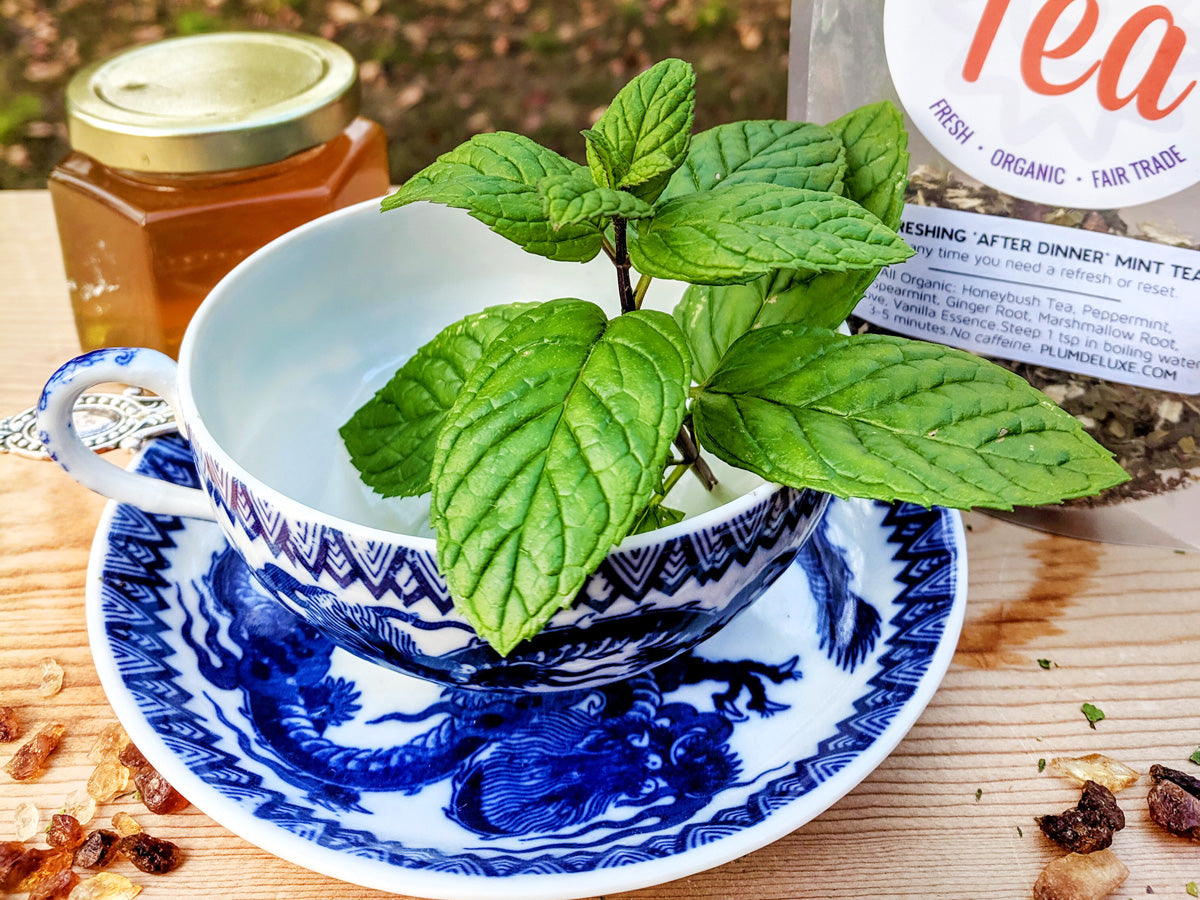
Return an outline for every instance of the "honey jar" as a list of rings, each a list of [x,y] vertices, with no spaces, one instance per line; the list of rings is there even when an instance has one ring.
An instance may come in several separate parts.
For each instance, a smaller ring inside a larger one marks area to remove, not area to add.
[[[300,224],[339,208],[386,194],[389,184],[385,135],[377,124],[360,116],[357,66],[348,52],[331,42],[304,35],[234,32],[173,38],[128,50],[80,70],[67,85],[66,105],[71,151],[52,172],[49,182],[74,314],[83,350],[112,346],[154,347],[175,357],[191,315],[215,283],[249,253]]]

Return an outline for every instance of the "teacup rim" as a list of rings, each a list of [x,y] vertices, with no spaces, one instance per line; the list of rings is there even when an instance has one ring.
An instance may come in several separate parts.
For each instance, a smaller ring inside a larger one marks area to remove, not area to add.
[[[182,430],[190,442],[197,443],[231,475],[293,520],[311,522],[368,540],[397,544],[436,555],[436,538],[408,534],[354,521],[308,505],[271,486],[235,459],[204,424],[194,399],[191,374],[195,344],[210,318],[239,280],[260,259],[284,251],[290,244],[305,240],[311,232],[327,228],[341,220],[362,215],[369,207],[377,208],[381,200],[377,198],[363,201],[316,218],[293,229],[250,254],[221,279],[199,306],[184,334],[178,361],[178,398],[183,414]],[[706,530],[728,521],[788,487],[764,479],[761,484],[720,505],[658,529],[627,536],[608,552],[632,552],[688,534]]]
[[[305,521],[365,540],[399,545],[436,555],[436,538],[389,530],[332,514],[297,500],[267,483],[236,461],[202,424],[188,394],[184,392],[181,401],[185,406],[186,437],[206,454],[215,457],[218,465],[248,488],[252,494],[263,498],[286,517],[294,521]],[[731,520],[789,487],[777,483],[765,481],[755,487],[713,508],[688,517],[676,523],[646,532],[627,536],[607,552],[633,552],[690,534],[711,529]]]

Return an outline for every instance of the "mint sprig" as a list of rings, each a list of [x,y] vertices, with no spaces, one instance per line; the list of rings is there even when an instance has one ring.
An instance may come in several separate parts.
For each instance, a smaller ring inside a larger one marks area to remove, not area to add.
[[[1122,470],[1067,415],[1017,377],[968,353],[912,340],[835,333],[880,268],[912,254],[898,233],[908,159],[901,114],[890,102],[868,105],[826,125],[776,121],[732,122],[692,136],[695,76],[690,64],[675,59],[662,61],[628,83],[582,139],[587,165],[582,166],[516,133],[480,134],[434,161],[382,202],[384,211],[422,200],[459,207],[529,252],[560,261],[588,261],[603,251],[613,261],[621,316],[611,319],[591,301],[570,299],[489,308],[448,327],[417,352],[340,430],[352,460],[369,486],[388,497],[430,491],[440,567],[461,613],[499,653],[508,653],[571,601],[601,558],[624,536],[676,523],[683,514],[667,505],[671,487],[690,470],[707,480],[706,452],[781,483],[853,496],[967,507],[1042,503],[1090,494],[1126,479]],[[690,283],[672,316],[639,309],[648,285],[656,276]]]

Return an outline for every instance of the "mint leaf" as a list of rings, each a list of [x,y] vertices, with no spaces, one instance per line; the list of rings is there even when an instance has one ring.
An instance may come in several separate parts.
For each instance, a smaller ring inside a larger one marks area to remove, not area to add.
[[[557,610],[569,604],[608,550],[625,536],[654,493],[684,414],[691,370],[683,337],[669,316],[655,311],[631,311],[609,322],[600,307],[580,300],[560,300],[541,305],[517,319],[493,342],[465,382],[438,441],[432,472],[432,520],[438,536],[438,563],[459,609],[480,635],[502,654],[539,630]]]
[[[588,164],[594,183],[602,187],[616,188],[619,178],[615,173],[621,162],[616,150],[603,133],[591,128],[581,132],[585,139]]]
[[[607,219],[617,216],[629,220],[653,216],[653,208],[627,191],[598,186],[585,171],[572,175],[559,175],[547,176],[539,182],[538,189],[544,201],[548,217],[555,228],[587,222],[603,228],[607,223]]]
[[[827,126],[842,140],[846,153],[845,196],[858,203],[892,229],[899,227],[903,210],[909,158],[907,147],[908,138],[900,111],[889,100],[858,108]],[[844,272],[790,272],[788,280],[776,279],[774,299],[770,307],[772,317],[758,324],[780,324],[788,322],[831,328],[839,326],[853,310],[879,272],[878,268]]]
[[[585,168],[521,135],[502,132],[476,135],[413,176],[400,189],[381,202],[384,212],[416,201],[428,201],[468,210],[473,217],[529,252],[555,260],[588,261],[600,253],[604,232],[594,224],[584,222],[555,228],[547,214],[537,185],[548,176],[587,174]]]
[[[733,184],[752,183],[769,183],[841,194],[846,166],[845,151],[838,136],[828,129],[815,124],[777,120],[757,120],[716,126],[695,136],[679,169],[675,171],[661,197],[660,202],[674,197]]]
[[[775,270],[744,284],[720,285],[688,285],[674,311],[675,318],[688,339],[693,358],[693,375],[702,383],[712,372],[729,346],[750,329],[785,323],[809,324],[805,317],[806,310],[803,304],[796,304],[797,294],[791,289],[798,273],[793,270]],[[854,273],[807,273],[810,280],[826,275],[830,277],[849,277]]]
[[[893,230],[899,227],[903,210],[909,158],[907,147],[908,138],[900,111],[889,100],[858,108],[830,124],[829,128],[840,137],[846,151],[847,170],[844,194],[861,205]],[[780,289],[775,307],[778,322],[798,322],[835,329],[849,316],[880,270],[876,268],[842,273],[794,273],[790,284]]]
[[[880,271],[877,267],[840,272],[816,272],[786,268],[760,277],[744,286],[688,289],[675,316],[687,334],[695,359],[703,360],[722,353],[735,338],[751,328],[790,323],[835,329],[846,319]],[[907,137],[900,111],[888,100],[856,109],[825,128],[844,149],[845,182],[841,192],[881,220],[890,229],[898,228],[902,212],[908,162]],[[668,187],[669,195],[697,152],[698,136],[683,167]],[[710,328],[707,323],[720,322],[719,329]]]
[[[1192,764],[1200,765],[1200,747],[1198,747],[1196,751],[1191,754],[1188,759]]]
[[[491,307],[451,324],[416,352],[377,393],[338,430],[362,481],[384,497],[419,495],[429,490],[429,475],[436,440],[446,416],[466,378],[489,344],[517,317],[537,305],[530,302]]]
[[[644,275],[709,284],[741,283],[772,270],[787,267],[839,270],[874,267],[905,259],[913,252],[898,236],[857,204],[834,194],[773,185],[748,183],[680,196],[659,206],[654,218],[640,226],[629,250],[634,267]]]
[[[772,275],[768,274],[746,284],[718,285],[688,285],[674,310],[673,316],[686,336],[693,360],[693,377],[702,384],[716,368],[728,347],[757,324],[768,298],[767,292],[772,282]]]
[[[597,184],[615,188],[625,188],[642,200],[653,202],[661,193],[672,173],[682,161],[687,150],[694,118],[694,71],[690,65],[680,59],[666,59],[638,75],[624,87],[588,133],[587,155],[588,165]]]
[[[727,462],[783,484],[812,487],[844,497],[907,501],[926,506],[1011,508],[1014,504],[1037,505],[1090,494],[1129,478],[1106,451],[1084,433],[1076,420],[1014,374],[971,354],[936,345],[879,335],[846,336],[824,329],[775,326],[749,332],[731,347],[694,404],[694,420],[700,444]]]
[[[1096,723],[1107,718],[1102,710],[1090,703],[1083,703],[1081,706],[1081,711],[1089,723],[1090,728],[1095,729]]]
[[[900,110],[889,100],[861,107],[830,123],[829,129],[840,137],[846,150],[847,172],[844,194],[862,205],[890,228],[898,228],[903,210],[909,160],[907,148],[908,137]]]

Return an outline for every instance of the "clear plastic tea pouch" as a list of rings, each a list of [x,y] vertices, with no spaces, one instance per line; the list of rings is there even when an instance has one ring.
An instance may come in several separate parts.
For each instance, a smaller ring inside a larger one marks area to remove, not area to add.
[[[1006,514],[1011,519],[1050,531],[1104,541],[1200,549],[1200,88],[1200,4],[1184,1],[1108,3],[1097,0],[793,0],[788,104],[789,118],[825,123],[864,103],[890,98],[903,109],[910,134],[910,180],[902,231],[917,255],[884,271],[857,307],[850,326],[939,342],[978,353],[1016,371],[1074,415],[1133,478],[1098,497]]]

